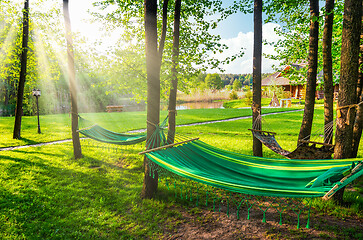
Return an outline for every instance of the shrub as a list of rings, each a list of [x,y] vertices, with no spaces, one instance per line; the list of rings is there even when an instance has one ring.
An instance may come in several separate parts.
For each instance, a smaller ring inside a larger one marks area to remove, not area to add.
[[[229,96],[229,97],[231,100],[235,100],[238,99],[238,96],[236,91],[232,91]]]
[[[253,93],[250,89],[246,91],[244,96],[244,100],[245,104],[250,105],[252,104],[252,101]]]

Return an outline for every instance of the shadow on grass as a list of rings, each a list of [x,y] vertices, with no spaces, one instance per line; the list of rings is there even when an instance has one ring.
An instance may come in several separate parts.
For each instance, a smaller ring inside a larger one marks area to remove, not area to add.
[[[40,143],[40,142],[29,139],[22,137],[18,140],[24,141],[22,142],[26,143],[23,145],[32,145]]]
[[[1,236],[11,236],[15,238],[36,239],[121,239],[137,238],[142,235],[133,235],[132,231],[128,231],[128,227],[123,227],[131,224],[133,218],[131,209],[140,192],[139,176],[134,173],[135,169],[120,168],[113,164],[91,157],[86,157],[80,161],[65,157],[62,162],[52,163],[53,154],[57,157],[63,155],[42,152],[39,158],[32,158],[32,161],[25,159],[9,156],[0,156],[4,160],[9,160],[13,162],[0,162],[0,166],[6,177],[0,177],[1,186],[0,191],[0,232],[6,235]],[[65,156],[71,156],[70,151],[64,150]],[[101,168],[93,168],[89,166],[98,166]],[[27,152],[19,152],[22,154]]]
[[[65,155],[53,153],[49,153],[41,151],[39,151],[35,146],[34,148],[25,150],[16,149],[11,151],[15,153],[25,154],[30,155],[28,154],[35,155],[40,155],[56,157],[64,157]]]

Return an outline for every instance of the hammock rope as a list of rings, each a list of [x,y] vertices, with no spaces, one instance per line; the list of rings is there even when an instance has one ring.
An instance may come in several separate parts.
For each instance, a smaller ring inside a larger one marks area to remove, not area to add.
[[[343,109],[348,108],[347,117],[345,122],[348,126],[350,123],[350,110],[354,108],[358,108],[362,103],[363,105],[363,101],[360,102],[356,104],[347,105],[343,106],[337,106],[336,110],[337,112],[337,118],[341,118],[342,116],[341,109]]]

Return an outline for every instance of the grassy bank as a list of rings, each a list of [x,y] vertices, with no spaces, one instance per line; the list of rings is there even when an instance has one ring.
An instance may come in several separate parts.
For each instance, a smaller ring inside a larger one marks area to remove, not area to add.
[[[296,222],[284,219],[284,224],[280,226],[268,216],[268,223],[261,223],[261,215],[246,221],[246,214],[238,220],[232,215],[228,218],[225,212],[214,213],[202,204],[195,208],[195,202],[182,200],[170,189],[161,184],[156,198],[151,200],[140,200],[143,178],[143,157],[136,154],[144,148],[142,144],[114,149],[82,140],[84,158],[76,161],[72,157],[72,144],[68,143],[0,152],[0,239],[176,239],[198,239],[200,233],[207,233],[217,228],[226,230],[235,225],[233,239],[251,237],[280,239],[285,238],[306,239],[313,238],[336,239],[360,239],[362,235],[359,223],[363,220],[362,180],[355,186],[355,191],[345,195],[347,206],[343,207],[317,200],[313,204],[311,229],[296,229]],[[198,137],[209,144],[240,153],[251,154],[251,135],[249,131],[251,119],[225,122],[198,126],[182,127],[177,128],[177,132],[187,136]],[[285,149],[293,150],[301,122],[302,112],[275,115],[265,117],[270,127],[278,131],[278,140]],[[322,124],[322,110],[316,110],[316,125]],[[267,149],[263,149],[266,156],[277,157]],[[363,145],[361,144],[359,157],[363,157]],[[195,228],[190,229],[189,224],[194,224]],[[228,237],[217,237],[222,240]],[[243,230],[243,226],[249,226]]]

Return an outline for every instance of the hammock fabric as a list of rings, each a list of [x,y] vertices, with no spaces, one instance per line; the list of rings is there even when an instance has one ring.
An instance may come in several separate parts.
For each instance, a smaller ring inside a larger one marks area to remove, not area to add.
[[[220,149],[209,145],[199,140],[195,140],[176,147],[145,153],[151,161],[164,169],[183,177],[211,186],[233,192],[261,196],[280,197],[284,198],[289,197],[295,198],[310,197],[323,197],[336,183],[340,186],[334,190],[337,191],[363,174],[362,167],[359,169],[342,184],[338,181],[348,174],[353,164],[363,159],[305,160],[292,160],[263,158],[244,155]]]
[[[326,147],[328,146],[323,146],[319,148],[314,145],[300,144],[292,153],[282,148],[278,143],[274,135],[270,133],[266,133],[262,131],[261,132],[250,129],[255,137],[262,143],[267,147],[276,153],[290,159],[330,159],[333,152],[332,148]]]
[[[97,141],[105,143],[121,145],[131,145],[135,144],[140,143],[146,140],[146,133],[138,134],[131,134],[119,133],[108,130],[99,126],[99,125],[91,123],[91,122],[79,116],[79,125],[82,126],[89,126],[79,130],[79,132],[87,137],[88,137]]]

